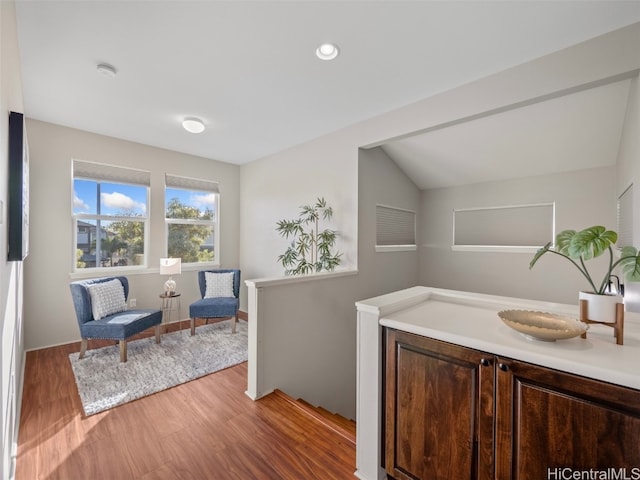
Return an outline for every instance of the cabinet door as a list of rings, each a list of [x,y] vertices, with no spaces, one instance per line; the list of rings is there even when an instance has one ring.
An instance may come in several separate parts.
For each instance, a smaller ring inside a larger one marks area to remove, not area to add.
[[[494,375],[493,357],[473,350],[387,328],[386,332],[385,425],[385,467],[388,474],[397,479],[449,480],[454,479],[491,479],[493,472],[493,404]]]
[[[499,359],[497,371],[496,448],[496,478],[519,480],[550,478],[575,478],[575,471],[607,471],[610,478],[640,478],[640,391],[633,390],[521,362]],[[590,478],[605,478],[596,474]]]

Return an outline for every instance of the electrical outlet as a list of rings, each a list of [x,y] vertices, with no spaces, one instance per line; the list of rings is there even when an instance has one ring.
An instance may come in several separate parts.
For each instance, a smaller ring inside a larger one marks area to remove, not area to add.
[[[137,304],[137,300],[134,298],[133,298],[129,300],[129,304],[130,308],[135,308]]]

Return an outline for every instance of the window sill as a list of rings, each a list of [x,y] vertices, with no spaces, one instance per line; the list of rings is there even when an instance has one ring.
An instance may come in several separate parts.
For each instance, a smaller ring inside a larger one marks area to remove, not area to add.
[[[451,251],[474,252],[506,253],[534,253],[543,246],[511,246],[489,245],[451,245]]]
[[[341,270],[328,272],[324,271],[323,272],[304,275],[295,275],[280,277],[253,279],[245,280],[245,286],[258,288],[283,285],[295,283],[300,283],[338,278],[348,276],[357,275],[359,270],[353,269],[345,269]]]
[[[379,253],[390,252],[397,252],[416,251],[417,249],[416,245],[375,245],[375,251]]]
[[[136,267],[106,267],[100,268],[84,269],[69,273],[69,279],[76,280],[98,277],[117,276],[126,276],[146,274],[152,274],[159,275],[159,267],[150,268],[142,266]],[[221,268],[220,264],[210,263],[194,264],[196,263],[186,264],[182,263],[182,272],[215,269]]]
[[[113,267],[91,268],[82,269],[74,272],[70,272],[69,277],[72,279],[80,279],[110,276],[123,276],[150,273],[151,269],[142,266],[136,267]],[[159,273],[159,268],[155,270]]]

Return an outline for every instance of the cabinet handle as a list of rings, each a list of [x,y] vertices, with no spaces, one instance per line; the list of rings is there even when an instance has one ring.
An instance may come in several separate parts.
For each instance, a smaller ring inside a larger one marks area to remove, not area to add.
[[[483,358],[480,360],[480,364],[485,367],[490,366],[491,363],[490,360],[486,359],[487,358]]]
[[[505,372],[509,370],[509,366],[507,364],[503,363],[499,363],[498,366],[500,370],[505,371]]]

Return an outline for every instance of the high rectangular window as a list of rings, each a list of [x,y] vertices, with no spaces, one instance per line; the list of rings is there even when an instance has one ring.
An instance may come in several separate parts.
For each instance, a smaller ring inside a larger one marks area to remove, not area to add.
[[[525,251],[537,249],[554,239],[555,205],[551,203],[459,209],[453,211],[453,249],[486,250],[499,249],[517,251]]]
[[[392,251],[416,250],[416,214],[414,211],[383,205],[376,205],[376,252]]]
[[[125,267],[146,267],[146,246],[148,242],[148,215],[150,172],[77,160],[73,160],[73,196],[72,213],[74,236],[75,261],[73,270],[97,269]]]
[[[617,204],[617,224],[618,236],[617,245],[620,249],[625,246],[634,246],[633,235],[633,221],[634,217],[633,206],[633,184],[627,188],[619,198]]]
[[[217,182],[165,174],[165,215],[167,246],[167,257],[181,258],[182,263],[210,263],[219,264],[220,253],[219,248],[219,204],[220,196]]]

